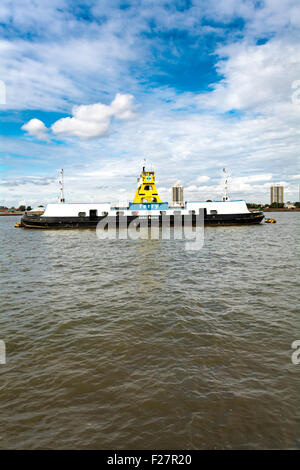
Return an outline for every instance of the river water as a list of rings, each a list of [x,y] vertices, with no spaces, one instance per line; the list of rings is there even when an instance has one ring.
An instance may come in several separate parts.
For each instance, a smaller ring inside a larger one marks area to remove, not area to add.
[[[18,217],[0,217],[1,274],[0,338],[6,344],[6,364],[0,364],[0,448],[51,449],[300,449],[300,364],[292,364],[292,342],[300,339],[299,283],[297,260],[300,212],[266,214],[278,223],[244,227],[206,227],[204,247],[198,251],[186,251],[182,240],[98,240],[94,230],[26,230],[13,228]]]

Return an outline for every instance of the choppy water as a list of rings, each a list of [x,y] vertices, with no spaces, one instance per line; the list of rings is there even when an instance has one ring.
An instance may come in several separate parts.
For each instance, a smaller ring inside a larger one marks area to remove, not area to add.
[[[0,339],[6,342],[7,364],[0,364],[0,448],[163,449],[300,448],[300,366],[291,363],[291,343],[300,337],[299,284],[296,270],[300,214],[276,213],[277,224],[245,227],[208,227],[205,231],[205,245],[201,251],[185,251],[181,240],[98,241],[94,231],[33,231],[13,228],[17,217],[0,217],[1,273]]]

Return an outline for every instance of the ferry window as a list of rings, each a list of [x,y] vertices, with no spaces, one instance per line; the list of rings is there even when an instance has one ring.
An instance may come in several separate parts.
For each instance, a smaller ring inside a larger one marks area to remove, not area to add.
[[[160,211],[161,216],[162,215],[166,215],[166,211]]]
[[[144,189],[148,191],[152,190],[152,186],[148,186],[150,185],[144,187]]]
[[[174,211],[173,213],[174,215],[178,215],[181,214],[181,211]]]
[[[117,211],[116,214],[118,216],[123,216],[124,215],[124,211]]]
[[[195,210],[193,210],[189,211],[189,213],[190,215],[194,215],[195,214]]]
[[[78,217],[85,217],[86,215],[86,213],[84,212],[79,212],[78,215]]]
[[[97,217],[97,210],[93,209],[89,211],[90,220],[91,219],[96,219]]]
[[[108,212],[102,212],[102,216],[107,216],[108,214]]]
[[[210,210],[210,214],[217,214],[218,213],[217,210]]]

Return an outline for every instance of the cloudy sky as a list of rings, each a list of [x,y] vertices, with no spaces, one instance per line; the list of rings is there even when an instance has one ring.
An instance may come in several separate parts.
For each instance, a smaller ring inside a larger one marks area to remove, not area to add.
[[[158,188],[163,199],[170,200],[170,186],[178,181],[184,185],[186,200],[221,199],[221,168],[226,167],[230,174],[230,199],[245,199],[249,202],[269,202],[270,183],[282,183],[285,187],[285,200],[299,201],[300,167],[300,0],[43,0],[0,0],[0,110],[1,114],[0,141],[0,205],[36,204],[56,201],[58,197],[57,170],[64,167],[66,200],[70,202],[109,201],[133,199],[137,178],[144,159],[156,170]]]

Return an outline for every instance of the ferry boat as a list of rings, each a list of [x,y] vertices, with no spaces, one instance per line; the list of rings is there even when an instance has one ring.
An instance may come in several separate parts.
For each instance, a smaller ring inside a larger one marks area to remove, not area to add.
[[[198,214],[204,215],[204,225],[216,226],[233,225],[258,224],[265,218],[262,211],[250,212],[244,200],[229,200],[227,193],[227,176],[225,180],[223,199],[219,201],[200,202],[192,201],[174,205],[170,205],[160,199],[155,183],[155,171],[146,170],[144,166],[137,182],[137,189],[133,201],[122,207],[108,202],[96,203],[66,203],[64,198],[63,181],[63,170],[61,170],[60,191],[59,203],[49,203],[42,215],[35,215],[25,214],[21,220],[21,227],[34,229],[83,228],[96,228],[99,222],[105,220],[112,223],[115,227],[127,227],[132,223],[137,226],[161,226],[166,223],[173,227],[179,222],[183,225],[190,224],[196,226]]]

